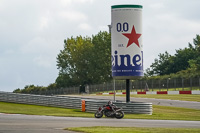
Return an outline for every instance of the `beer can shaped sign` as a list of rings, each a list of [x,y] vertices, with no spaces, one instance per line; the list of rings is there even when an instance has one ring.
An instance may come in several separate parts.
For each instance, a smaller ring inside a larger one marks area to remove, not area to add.
[[[111,7],[111,34],[112,50],[111,48],[112,56],[112,60],[111,58],[112,66],[112,74],[113,78],[118,79],[135,79],[144,75],[143,72],[143,54],[142,33],[142,6],[140,5],[115,5]]]

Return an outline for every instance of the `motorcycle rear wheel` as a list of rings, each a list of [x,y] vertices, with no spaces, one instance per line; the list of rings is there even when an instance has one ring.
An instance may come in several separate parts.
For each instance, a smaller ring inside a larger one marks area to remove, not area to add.
[[[119,119],[123,118],[124,116],[124,112],[122,111],[117,111],[115,115],[116,118]]]
[[[95,114],[95,118],[101,118],[103,116],[103,112],[98,112],[98,110]]]

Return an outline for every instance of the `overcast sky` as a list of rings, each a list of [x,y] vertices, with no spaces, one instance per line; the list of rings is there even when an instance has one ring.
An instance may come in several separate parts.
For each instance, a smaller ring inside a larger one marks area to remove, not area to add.
[[[175,53],[175,49],[183,48],[188,46],[188,42],[192,42],[193,38],[200,32],[200,7],[200,0],[121,0],[0,0],[0,91],[12,91],[18,88],[22,88],[26,85],[34,84],[35,85],[45,86],[55,82],[58,72],[56,65],[56,57],[60,50],[62,50],[64,45],[63,40],[73,36],[91,36],[92,34],[96,34],[100,31],[108,31],[107,25],[111,23],[111,6],[121,4],[138,4],[143,5],[143,39],[144,61],[144,65],[145,69],[149,67],[159,53],[163,53],[166,51],[173,55]]]

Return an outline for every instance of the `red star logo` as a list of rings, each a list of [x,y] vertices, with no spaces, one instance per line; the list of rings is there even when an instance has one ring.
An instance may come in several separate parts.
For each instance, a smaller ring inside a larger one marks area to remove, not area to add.
[[[128,48],[131,44],[135,43],[139,48],[140,46],[138,40],[141,35],[142,34],[137,34],[135,30],[134,25],[133,26],[131,33],[121,33],[128,38],[129,38],[129,40],[127,46]]]

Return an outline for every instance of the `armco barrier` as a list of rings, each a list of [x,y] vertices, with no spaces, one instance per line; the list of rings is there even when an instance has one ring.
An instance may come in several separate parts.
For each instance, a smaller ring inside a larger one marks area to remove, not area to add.
[[[20,94],[16,93],[0,92],[0,101],[4,102],[21,103],[26,104],[39,105],[55,107],[69,108],[74,109],[81,109],[81,98],[73,97],[64,97],[50,96],[38,95]]]
[[[116,106],[120,107],[125,113],[134,114],[152,114],[152,103],[145,103],[133,102],[129,103],[121,102],[113,102]],[[96,112],[99,107],[104,105],[107,104],[108,101],[103,100],[105,101],[100,100],[102,101],[94,100],[96,101],[92,100],[85,100],[85,111],[88,112]]]
[[[106,100],[102,100],[83,98],[74,97],[64,96],[51,96],[37,95],[23,94],[4,92],[0,92],[0,101],[5,102],[18,103],[27,104],[38,105],[56,107],[66,108],[77,109],[82,109],[82,101],[85,105],[85,109],[82,111],[91,112],[96,112],[96,111],[100,105],[101,106],[105,105],[108,101]],[[146,114],[152,114],[152,103],[140,103],[136,102],[126,103],[118,101],[113,103],[122,109],[126,113]]]

